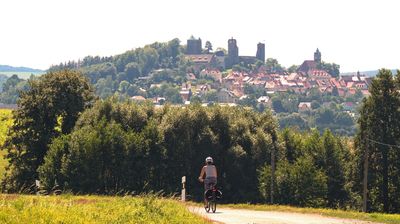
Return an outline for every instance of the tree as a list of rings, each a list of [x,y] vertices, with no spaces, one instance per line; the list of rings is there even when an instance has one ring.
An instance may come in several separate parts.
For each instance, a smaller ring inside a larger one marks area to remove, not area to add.
[[[338,143],[334,137],[330,130],[326,129],[322,137],[322,143],[324,148],[325,158],[325,165],[324,169],[327,177],[327,205],[332,208],[336,208],[341,206],[347,199],[347,193],[345,190],[345,182],[344,171],[343,156],[341,153]]]
[[[8,165],[9,171],[3,181],[3,189],[13,192],[29,188],[38,177],[37,168],[43,163],[43,159],[53,138],[63,134],[70,133],[79,115],[90,103],[93,99],[92,89],[88,81],[79,72],[64,70],[56,72],[50,72],[42,76],[38,79],[29,81],[29,89],[21,94],[18,104],[18,108],[14,113],[14,123],[10,130],[10,134],[6,140],[5,147],[8,151],[7,157],[11,163]]]
[[[284,150],[285,159],[291,164],[295,162],[297,158],[301,156],[303,152],[301,138],[298,134],[288,128],[286,128],[282,131],[281,136],[283,144],[284,142],[284,146],[285,152]]]
[[[213,50],[212,45],[210,41],[206,41],[205,46],[207,53],[213,52],[211,51]]]
[[[267,71],[271,72],[272,73],[279,73],[283,72],[283,68],[282,67],[279,63],[277,59],[272,58],[268,58],[265,64],[266,66]]]
[[[289,67],[288,70],[289,73],[295,73],[299,67],[298,65],[293,65]]]
[[[139,77],[140,75],[139,65],[135,62],[130,62],[132,63],[128,63],[125,67],[125,72],[127,76],[129,82],[131,82],[135,79]]]
[[[371,94],[367,99],[363,101],[360,117],[358,121],[360,129],[357,135],[356,140],[359,152],[360,162],[364,163],[364,181],[364,210],[374,210],[388,212],[399,212],[399,206],[398,197],[400,194],[400,189],[391,187],[392,186],[399,186],[400,183],[398,179],[400,169],[398,148],[392,147],[400,144],[399,140],[400,134],[399,126],[400,124],[400,98],[399,87],[390,70],[381,69],[376,77],[372,82],[369,90]],[[397,81],[400,75],[398,71]],[[370,206],[366,206],[368,202]]]
[[[334,63],[330,64],[332,63],[321,62],[317,67],[320,69],[324,70],[334,77],[339,77],[340,71],[340,65]]]
[[[3,84],[2,89],[3,87],[3,91],[7,91],[16,86],[19,82],[24,81],[21,79],[16,75],[12,75],[11,77],[7,79],[7,81]]]

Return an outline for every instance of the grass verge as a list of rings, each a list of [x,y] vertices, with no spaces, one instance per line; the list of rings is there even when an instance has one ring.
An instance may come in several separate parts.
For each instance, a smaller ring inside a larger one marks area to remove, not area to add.
[[[189,212],[184,204],[178,202],[172,199],[164,199],[150,195],[138,197],[132,197],[128,196],[124,197],[92,196],[74,196],[70,195],[52,196],[14,195],[6,195],[4,194],[0,196],[0,223],[6,223],[10,224],[23,223],[83,223],[87,224],[92,223],[157,223],[186,223],[190,224],[211,223],[202,218]]]
[[[311,208],[304,208],[288,206],[274,205],[263,205],[241,204],[228,204],[220,206],[224,207],[240,209],[245,209],[263,211],[276,211],[287,212],[300,213],[317,214],[325,216],[335,217],[339,218],[352,219],[367,221],[384,223],[393,224],[400,224],[400,214],[394,214],[372,213],[365,213],[354,211],[337,210],[333,209]]]

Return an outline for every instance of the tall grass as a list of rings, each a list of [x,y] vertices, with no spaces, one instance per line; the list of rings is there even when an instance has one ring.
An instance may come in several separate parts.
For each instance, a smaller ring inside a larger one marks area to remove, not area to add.
[[[12,124],[13,120],[12,119],[12,110],[6,109],[0,109],[0,149],[4,142],[7,136],[7,133],[9,128]],[[2,150],[0,150],[0,180],[2,178],[5,171],[5,167],[7,166],[7,162],[4,158],[6,151]]]
[[[125,196],[126,197],[96,196],[74,196],[70,195],[54,196],[39,196],[17,195],[0,195],[0,223],[7,223],[11,224],[18,223],[79,223],[101,223],[164,223],[209,223],[208,221],[189,212],[184,205],[172,199],[164,199],[154,196],[149,195],[137,197]]]

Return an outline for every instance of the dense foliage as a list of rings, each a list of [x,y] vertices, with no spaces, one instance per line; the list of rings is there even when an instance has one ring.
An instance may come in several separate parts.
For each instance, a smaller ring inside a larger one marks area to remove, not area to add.
[[[27,90],[27,81],[21,79],[16,75],[12,75],[12,76],[4,80],[0,81],[1,86],[0,97],[0,103],[7,104],[14,104],[16,103],[18,98],[19,98],[19,92],[22,91]]]
[[[79,71],[89,78],[90,82],[94,85],[97,95],[104,99],[114,95],[125,98],[130,96],[141,95],[148,98],[148,94],[140,89],[148,89],[152,83],[170,82],[178,85],[186,80],[186,76],[190,62],[186,61],[183,54],[184,48],[180,44],[179,39],[174,39],[165,43],[156,42],[142,48],[138,48],[126,52],[122,54],[110,57],[98,57],[88,56],[83,59],[76,62],[72,61],[55,66],[53,66],[48,70],[55,71],[65,69],[74,69]]]
[[[280,136],[282,149],[278,155],[278,161],[276,173],[276,189],[274,197],[277,204],[286,204],[313,207],[322,206],[334,208],[348,206],[358,206],[349,202],[350,189],[346,189],[346,184],[351,184],[351,180],[347,168],[352,161],[352,157],[349,157],[350,153],[349,149],[343,145],[344,141],[334,137],[330,131],[326,130],[322,136],[315,129],[309,134],[302,133],[288,129],[284,129]],[[264,199],[269,202],[271,195],[270,189],[271,183],[271,169],[269,164],[259,169],[259,190]]]
[[[21,94],[18,104],[18,109],[13,112],[14,123],[6,140],[5,147],[8,151],[7,158],[10,162],[9,171],[3,181],[3,189],[11,191],[17,191],[23,188],[30,188],[37,177],[37,168],[43,163],[43,159],[47,152],[48,145],[53,139],[61,134],[67,134],[72,130],[79,115],[93,98],[90,85],[82,75],[76,72],[64,70],[57,72],[50,72],[36,80],[30,80],[28,83],[29,89]]]
[[[162,190],[167,193],[178,192],[181,186],[180,182],[181,176],[187,176],[187,187],[189,194],[200,199],[203,185],[196,181],[206,156],[214,156],[220,175],[219,182],[226,193],[226,200],[233,201],[257,200],[257,174],[256,169],[269,162],[271,152],[277,145],[277,136],[275,122],[270,113],[259,114],[253,111],[237,108],[229,108],[192,106],[185,108],[166,106],[162,109],[156,109],[149,105],[139,105],[128,103],[113,103],[109,101],[97,102],[94,107],[83,113],[71,134],[62,136],[54,140],[46,157],[43,165],[39,168],[40,178],[47,187],[51,188],[56,180],[64,188],[74,192],[89,193],[115,193],[120,191],[137,192],[152,190]]]
[[[359,102],[362,100],[363,96],[360,92],[350,97],[341,97],[325,93],[320,93],[317,89],[313,89],[309,93],[305,94],[291,92],[274,94],[271,98],[272,103],[271,104],[279,120],[280,127],[297,127],[303,130],[309,130],[312,128],[317,128],[321,133],[328,127],[333,133],[341,135],[350,136],[354,135],[356,131],[356,124],[355,120],[357,119]],[[299,110],[298,106],[300,102],[311,102],[311,108],[303,111]],[[347,104],[353,105],[349,108],[344,108]]]
[[[0,149],[1,149],[1,147],[4,143],[7,136],[8,131],[10,127],[11,127],[13,123],[11,110],[7,109],[0,109]],[[0,150],[0,175],[0,179],[2,179],[4,175],[5,168],[7,165],[7,160],[6,160],[3,158],[6,152],[2,150]]]
[[[371,96],[364,100],[362,105],[360,118],[358,122],[360,127],[359,131],[356,138],[359,162],[359,178],[364,177],[363,182],[364,192],[367,192],[367,210],[390,212],[400,212],[400,178],[400,99],[400,71],[398,71],[396,76],[393,76],[390,70],[381,69],[372,83],[370,88]],[[364,176],[362,171],[367,171],[368,175]],[[358,190],[362,193],[362,188],[360,184]]]
[[[8,77],[6,75],[0,74],[0,94],[3,90],[3,84],[7,81]]]

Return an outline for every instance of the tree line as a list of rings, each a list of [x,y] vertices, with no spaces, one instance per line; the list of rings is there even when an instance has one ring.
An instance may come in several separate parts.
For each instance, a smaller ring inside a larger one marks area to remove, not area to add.
[[[123,103],[114,98],[103,100],[96,99],[89,81],[78,72],[64,70],[56,72],[51,72],[36,80],[29,81],[29,89],[22,93],[18,103],[19,107],[14,113],[15,122],[5,143],[10,164],[2,184],[2,191],[7,192],[31,191],[35,180],[40,180],[45,188],[50,189],[57,183],[63,190],[85,194],[100,194],[137,193],[161,190],[168,194],[179,193],[181,176],[187,176],[187,188],[190,195],[197,200],[201,199],[203,186],[196,180],[206,156],[213,156],[219,172],[219,182],[227,202],[269,202],[301,206],[361,209],[363,203],[363,181],[365,158],[368,162],[367,202],[369,211],[399,212],[399,153],[396,148],[399,144],[399,73],[395,79],[389,71],[381,70],[371,87],[371,96],[364,101],[359,122],[359,133],[354,143],[353,139],[336,136],[328,129],[322,134],[317,130],[302,132],[290,127],[279,132],[277,119],[267,110],[261,113],[247,107],[202,107],[199,103],[185,108],[169,105],[157,109],[150,103],[137,104],[128,101]]]

